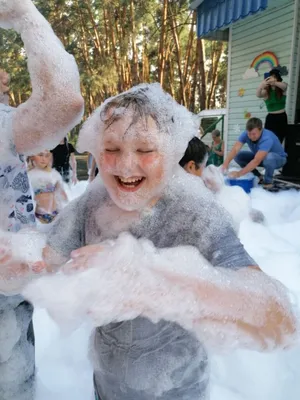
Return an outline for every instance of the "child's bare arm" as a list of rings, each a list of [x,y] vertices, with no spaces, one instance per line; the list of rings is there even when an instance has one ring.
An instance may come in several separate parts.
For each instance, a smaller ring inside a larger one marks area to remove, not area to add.
[[[68,198],[67,194],[64,189],[61,183],[59,181],[56,185],[56,190],[59,195],[63,200],[63,201],[68,202]]]

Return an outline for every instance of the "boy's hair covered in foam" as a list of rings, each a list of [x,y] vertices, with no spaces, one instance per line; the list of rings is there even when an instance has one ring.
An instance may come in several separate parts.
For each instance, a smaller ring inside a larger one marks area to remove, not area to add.
[[[205,161],[207,154],[207,148],[205,144],[197,137],[193,137],[190,141],[184,155],[180,161],[179,162],[180,166],[184,168],[187,163],[191,161],[194,161],[197,167],[199,168],[201,164]]]
[[[178,162],[184,153],[190,139],[197,134],[199,126],[198,121],[196,116],[190,112],[183,106],[179,105],[171,96],[164,91],[158,83],[153,84],[142,84],[134,87],[127,91],[106,100],[93,114],[85,123],[80,132],[77,147],[79,152],[88,151],[94,155],[97,141],[97,136],[110,126],[115,122],[121,119],[129,108],[133,113],[132,122],[127,130],[135,124],[140,119],[144,120],[147,127],[147,117],[152,118],[155,122],[159,131],[167,135],[171,140],[173,149]]]

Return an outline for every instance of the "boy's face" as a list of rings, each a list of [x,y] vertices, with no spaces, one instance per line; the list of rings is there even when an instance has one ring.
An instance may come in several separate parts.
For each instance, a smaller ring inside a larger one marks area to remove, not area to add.
[[[157,200],[165,184],[166,166],[167,159],[166,154],[163,150],[163,145],[162,136],[159,132],[155,122],[152,118],[148,118],[147,124],[142,119],[131,126],[132,120],[132,112],[128,109],[122,118],[115,122],[103,132],[97,151],[98,156],[96,158],[99,168],[101,176],[110,196],[117,206],[128,211],[140,209],[151,204],[153,201]]]

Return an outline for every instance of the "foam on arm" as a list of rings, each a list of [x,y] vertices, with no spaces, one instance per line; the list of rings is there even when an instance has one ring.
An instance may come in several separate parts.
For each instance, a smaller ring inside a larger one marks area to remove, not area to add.
[[[13,120],[13,132],[15,145],[19,153],[34,153],[47,148],[52,148],[60,141],[63,136],[80,121],[83,111],[83,102],[80,92],[80,85],[78,69],[73,57],[65,51],[61,43],[54,33],[50,25],[38,11],[31,1],[23,0],[22,8],[23,14],[18,18],[14,20],[13,27],[21,35],[28,58],[28,68],[30,73],[32,88],[32,94],[28,101],[18,107]]]
[[[135,238],[125,232],[115,241],[103,245],[103,250],[91,259],[89,265],[90,269],[70,275],[61,274],[45,278],[33,283],[24,291],[24,295],[35,304],[48,308],[52,316],[62,324],[67,324],[75,320],[79,323],[86,318],[91,319],[95,326],[99,326],[118,321],[130,320],[142,315],[156,322],[163,319],[175,322],[190,330],[208,345],[223,347],[241,347],[259,350],[272,348],[289,343],[292,335],[288,330],[288,320],[294,321],[294,315],[285,287],[258,271],[244,269],[238,272],[230,269],[214,268],[199,254],[198,250],[190,246],[181,246],[174,248],[157,250],[150,241]],[[268,325],[272,320],[280,333],[277,337]]]
[[[20,293],[21,290],[29,281],[38,276],[31,271],[30,267],[33,263],[44,260],[42,254],[46,241],[45,235],[31,229],[23,229],[17,233],[13,233],[0,230],[0,236],[1,250],[9,255],[9,261],[5,263],[1,261],[0,266],[0,293],[10,295]],[[3,252],[2,257],[6,255]]]

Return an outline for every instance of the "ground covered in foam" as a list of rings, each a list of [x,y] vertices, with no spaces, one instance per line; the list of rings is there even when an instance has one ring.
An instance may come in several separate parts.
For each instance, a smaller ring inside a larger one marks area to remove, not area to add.
[[[256,209],[262,211],[265,217],[265,225],[257,224],[246,218],[242,221],[239,232],[240,238],[249,253],[259,264],[264,271],[281,281],[292,291],[296,299],[300,300],[300,194],[292,191],[275,194],[266,192],[261,189],[253,189],[251,196],[252,206]],[[211,355],[212,364],[211,385],[211,400],[298,400],[300,396],[300,382],[299,378],[300,364],[300,344],[299,347],[283,351],[277,351],[270,354],[263,354],[251,351],[239,350],[226,355]],[[90,327],[84,326],[74,332],[61,332],[57,325],[53,322],[44,310],[38,308],[35,312],[36,351],[38,374],[38,385],[37,400],[89,400],[93,398],[92,392],[92,369],[87,358]],[[76,197],[85,189],[86,183],[81,182],[69,191],[69,197]]]

